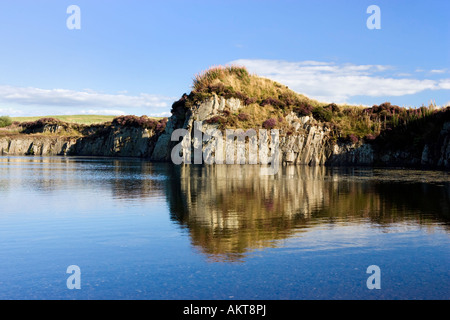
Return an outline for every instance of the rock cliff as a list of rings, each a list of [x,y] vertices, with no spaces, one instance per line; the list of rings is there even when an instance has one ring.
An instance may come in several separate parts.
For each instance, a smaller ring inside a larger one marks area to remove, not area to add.
[[[265,154],[269,157],[274,145],[273,139],[267,134],[267,144],[261,144],[259,135],[247,139],[244,152],[239,152],[235,143],[227,143],[225,131],[216,123],[211,123],[207,120],[227,110],[231,112],[238,112],[242,106],[242,101],[234,98],[227,99],[214,94],[212,97],[196,104],[191,108],[175,104],[164,131],[160,133],[155,130],[141,127],[126,127],[115,125],[86,128],[82,136],[74,137],[64,135],[60,126],[46,126],[29,133],[0,137],[0,155],[71,156],[141,157],[156,161],[171,162],[172,149],[182,140],[172,141],[172,133],[178,129],[185,129],[189,138],[183,143],[183,147],[191,151],[188,155],[194,164],[194,149],[201,150],[204,158],[202,163],[208,163],[207,158],[218,155],[218,137],[213,136],[208,140],[196,137],[195,129],[204,136],[215,130],[222,133],[222,152],[226,159],[233,158],[235,163],[253,163],[261,163]],[[279,131],[279,162],[286,164],[347,166],[409,166],[433,168],[450,169],[450,121],[444,122],[436,140],[420,148],[408,146],[396,149],[386,148],[375,143],[359,143],[344,142],[334,139],[327,123],[318,121],[310,116],[299,117],[293,111],[284,118],[289,127],[294,128],[289,134]],[[251,151],[259,148],[258,153],[252,156]]]
[[[279,130],[278,135],[271,135],[270,128],[245,128],[239,133],[239,126],[229,127],[235,130],[230,141],[226,130],[228,126],[223,126],[220,120],[230,114],[237,115],[246,107],[244,101],[235,97],[224,97],[214,93],[189,105],[187,95],[173,104],[172,115],[165,124],[165,129],[147,117],[144,124],[134,119],[135,123],[125,122],[129,118],[106,125],[78,127],[75,136],[67,124],[55,123],[29,126],[21,133],[0,136],[0,155],[77,156],[136,157],[149,159],[153,161],[172,162],[172,152],[178,150],[174,154],[191,163],[213,163],[263,164],[269,162],[272,156],[276,155],[279,162],[285,164],[347,166],[399,166],[450,169],[450,107],[444,114],[440,121],[433,123],[433,135],[424,142],[415,138],[411,142],[392,144],[402,134],[407,135],[408,131],[389,131],[378,139],[369,142],[341,140],[336,138],[335,130],[329,122],[318,120],[311,115],[300,116],[298,112],[288,111],[281,120],[286,130]],[[185,138],[178,136],[172,142],[173,134],[177,129],[181,129]],[[243,148],[239,150],[239,138],[243,143]],[[425,122],[421,125],[426,127],[429,123]],[[200,151],[200,162],[198,157]]]
[[[279,138],[280,162],[287,164],[316,165],[352,166],[397,166],[441,168],[450,169],[450,122],[445,122],[439,132],[439,137],[432,145],[427,144],[422,148],[413,148],[406,146],[397,149],[385,148],[376,143],[356,143],[337,141],[331,134],[331,130],[327,124],[316,120],[311,116],[298,117],[293,111],[285,119],[289,126],[296,129],[288,134],[281,132]],[[151,159],[158,161],[171,161],[171,151],[178,142],[171,141],[172,133],[177,129],[186,129],[191,138],[188,145],[182,145],[191,150],[191,162],[194,163],[193,156],[193,150],[201,145],[201,149],[204,154],[214,154],[215,150],[212,146],[216,141],[214,137],[208,141],[199,141],[195,137],[195,130],[200,130],[204,136],[210,131],[219,129],[218,124],[208,124],[207,120],[226,110],[233,112],[239,111],[241,104],[238,99],[226,99],[213,94],[211,98],[188,109],[180,107],[173,110],[173,115],[169,120],[165,131],[158,139]],[[246,147],[246,154],[236,152],[227,145],[225,134],[223,134],[223,154],[229,156],[231,152],[235,152],[235,163],[248,163],[251,158],[250,151],[252,144],[258,144],[257,140],[248,139]]]
[[[93,130],[88,134],[81,136],[67,136],[63,134],[58,135],[58,129],[55,133],[54,127],[44,129],[41,133],[46,133],[53,132],[54,134],[40,135],[35,133],[27,134],[17,134],[10,136],[0,137],[0,155],[25,155],[48,156],[97,156],[120,157],[136,157],[149,158],[152,153],[158,134],[153,130],[144,128],[128,127],[122,127],[113,125],[105,128],[98,128]]]

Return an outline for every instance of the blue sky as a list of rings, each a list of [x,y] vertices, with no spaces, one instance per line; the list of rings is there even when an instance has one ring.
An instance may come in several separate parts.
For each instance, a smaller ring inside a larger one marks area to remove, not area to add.
[[[416,107],[434,100],[439,106],[450,103],[450,2],[438,0],[418,1],[394,0],[385,1],[373,0],[267,1],[231,0],[225,1],[203,0],[165,1],[119,0],[1,0],[0,5],[0,114],[15,116],[73,114],[105,114],[168,115],[172,102],[190,90],[193,76],[213,65],[237,64],[246,66],[252,73],[271,78],[287,85],[294,90],[322,101],[370,105],[390,101],[398,105]],[[370,16],[366,11],[370,5],[378,5],[381,11],[381,30],[369,30],[365,23]],[[81,30],[68,30],[66,22],[70,15],[66,11],[70,5],[77,5],[81,11]]]

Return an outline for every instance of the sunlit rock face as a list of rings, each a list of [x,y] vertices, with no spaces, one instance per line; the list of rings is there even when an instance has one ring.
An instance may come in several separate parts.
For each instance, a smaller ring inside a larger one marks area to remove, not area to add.
[[[230,162],[243,164],[252,162],[252,155],[257,163],[264,163],[268,161],[263,157],[269,157],[273,154],[274,142],[270,130],[255,129],[256,139],[246,137],[245,152],[239,152],[238,148],[227,142],[227,133],[216,124],[208,124],[205,120],[217,115],[225,109],[235,112],[241,108],[241,102],[237,99],[227,99],[214,95],[213,97],[197,105],[192,109],[188,109],[183,112],[176,112],[169,120],[164,133],[159,137],[151,158],[158,161],[171,161],[171,152],[177,143],[182,143],[184,150],[190,150],[189,160],[194,164],[194,149],[200,149],[203,154],[211,155],[216,159],[218,154],[217,139],[221,139],[220,146],[222,155],[233,158]],[[285,118],[296,131],[289,135],[280,131],[278,149],[279,161],[293,164],[324,165],[333,151],[330,139],[330,129],[325,125],[315,120],[311,117],[297,117],[293,112]],[[171,141],[172,134],[177,129],[185,129],[190,138],[188,142]],[[207,139],[202,138],[220,130],[221,138],[213,136]],[[260,143],[262,134],[267,134],[268,143]],[[232,128],[237,133],[238,128]],[[257,150],[256,154],[251,150]]]
[[[168,185],[167,195],[173,219],[189,232],[193,245],[213,261],[240,261],[257,249],[276,247],[279,242],[294,237],[301,237],[311,230],[315,231],[340,225],[354,226],[370,223],[388,231],[390,224],[410,221],[426,225],[434,219],[441,219],[448,222],[450,217],[441,212],[450,210],[450,195],[441,193],[447,189],[432,186],[427,192],[427,199],[411,199],[410,194],[414,194],[421,185],[404,183],[410,178],[416,182],[418,177],[414,172],[399,172],[392,175],[367,169],[356,170],[350,169],[344,171],[320,166],[284,166],[278,176],[260,176],[261,167],[257,165],[233,165],[193,166],[186,165],[175,168],[177,178]],[[427,180],[448,181],[448,177],[434,172]],[[394,188],[398,198],[391,199]],[[421,214],[411,214],[411,207]],[[427,201],[434,199],[432,205]]]
[[[92,127],[89,132],[83,132],[81,137],[69,137],[59,125],[51,125],[38,128],[32,132],[0,137],[0,155],[31,155],[44,156],[67,155],[122,157],[139,157],[161,162],[174,162],[174,150],[179,144],[182,148],[178,155],[182,157],[185,163],[206,164],[220,163],[235,164],[267,164],[276,156],[276,161],[283,164],[318,166],[324,165],[335,166],[408,166],[443,169],[450,169],[450,122],[444,122],[436,128],[437,139],[420,146],[405,145],[388,148],[382,144],[360,142],[356,143],[338,141],[334,138],[329,124],[318,121],[309,116],[299,117],[293,112],[286,115],[284,120],[290,130],[286,133],[281,130],[277,133],[261,128],[249,129],[223,128],[218,124],[208,121],[212,118],[221,115],[224,111],[236,113],[244,106],[240,99],[219,97],[215,93],[212,97],[196,104],[190,108],[181,107],[175,108],[162,133],[140,127],[124,127],[112,125],[101,129]],[[186,139],[173,134],[181,129],[185,132]],[[243,148],[238,147],[238,132],[243,138]],[[227,129],[235,133],[235,137],[227,134]],[[196,155],[196,149],[201,153]]]
[[[437,141],[418,150],[413,146],[403,146],[397,149],[390,149],[368,143],[356,143],[336,141],[332,136],[329,126],[309,116],[299,117],[292,112],[285,117],[286,122],[293,131],[288,133],[280,131],[276,145],[269,129],[267,143],[261,144],[260,133],[265,130],[255,129],[257,136],[254,138],[247,136],[245,140],[245,151],[239,152],[235,141],[227,141],[226,128],[221,128],[218,124],[208,123],[208,119],[218,115],[225,109],[237,113],[242,106],[238,99],[226,99],[215,95],[209,99],[197,104],[194,108],[186,109],[179,108],[169,119],[165,132],[158,138],[153,152],[150,156],[151,160],[172,162],[172,151],[177,144],[182,144],[182,155],[185,161],[195,163],[194,150],[199,150],[203,155],[202,163],[209,164],[215,162],[219,154],[228,159],[232,158],[231,163],[266,163],[276,148],[280,163],[314,166],[318,165],[341,166],[405,166],[441,168],[450,169],[450,122],[444,124]],[[187,139],[176,138],[172,142],[172,134],[178,129],[186,130]],[[221,137],[214,136],[204,139],[213,132],[220,131]],[[250,131],[243,130],[244,135]],[[232,128],[236,131],[240,128]]]
[[[24,134],[11,137],[0,138],[0,155],[24,155],[47,156],[67,155],[88,156],[130,157],[148,158],[152,154],[157,137],[154,131],[143,128],[125,128],[112,126],[101,132],[96,132],[85,137],[68,137],[63,135],[59,136],[54,134],[46,136],[32,135],[28,135]]]
[[[62,137],[39,137],[22,135],[20,136],[0,138],[0,155],[22,155],[45,156],[49,156],[66,155],[72,147],[77,141],[77,139]]]

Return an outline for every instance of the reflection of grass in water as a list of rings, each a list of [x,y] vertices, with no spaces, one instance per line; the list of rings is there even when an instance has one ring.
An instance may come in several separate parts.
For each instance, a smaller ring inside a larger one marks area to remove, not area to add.
[[[328,178],[338,177],[341,181],[347,180],[358,181],[403,182],[407,182],[418,183],[418,182],[444,185],[450,182],[450,172],[446,171],[430,170],[424,170],[385,168],[380,169],[364,168],[353,169],[343,168],[331,168],[332,175]]]
[[[385,181],[408,182],[415,182],[438,183],[450,183],[450,172],[442,171],[409,170],[400,169],[386,170],[380,170],[374,169],[374,178],[378,180]]]

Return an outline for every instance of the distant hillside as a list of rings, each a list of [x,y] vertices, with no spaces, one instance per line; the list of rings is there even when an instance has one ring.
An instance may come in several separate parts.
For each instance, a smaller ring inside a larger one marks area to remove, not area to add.
[[[58,115],[56,116],[48,116],[42,117],[44,116],[28,117],[11,117],[12,121],[23,122],[29,122],[36,121],[43,118],[53,118],[64,122],[82,124],[90,125],[91,124],[97,124],[109,122],[113,120],[116,116],[102,115]]]

